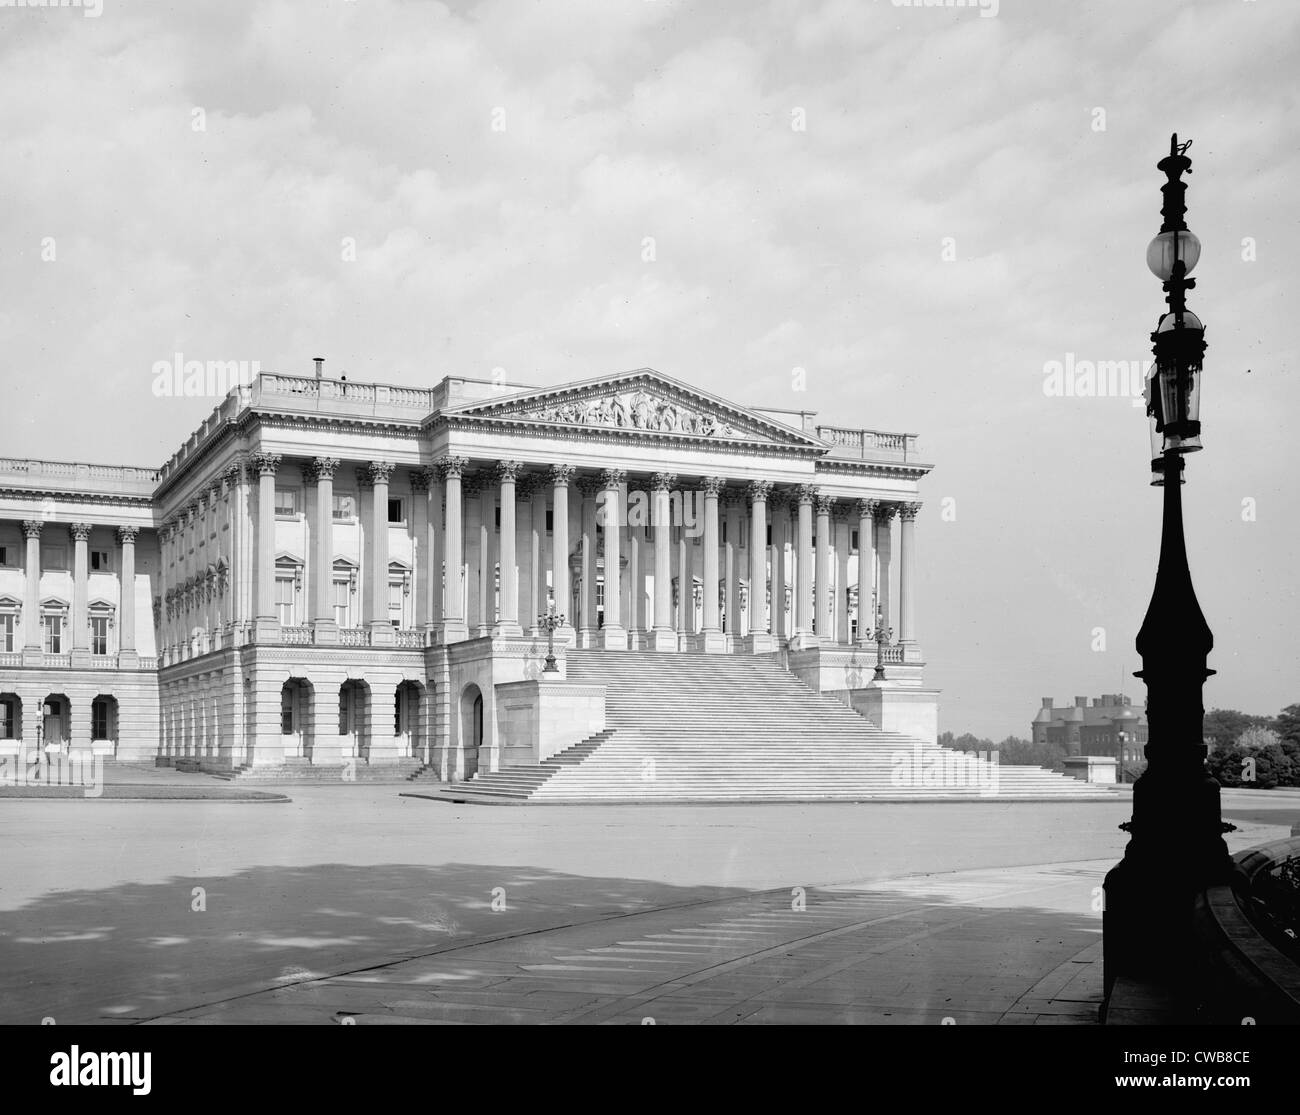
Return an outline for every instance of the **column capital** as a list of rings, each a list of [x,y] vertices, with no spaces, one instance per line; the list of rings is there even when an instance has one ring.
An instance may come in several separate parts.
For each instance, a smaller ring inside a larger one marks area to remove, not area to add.
[[[372,461],[366,466],[372,485],[388,484],[395,466],[392,462],[378,461]]]
[[[761,501],[766,503],[774,487],[773,481],[751,481],[748,486],[748,494],[751,502]]]
[[[322,480],[332,480],[335,472],[339,465],[339,459],[330,457],[315,457],[308,462],[305,468],[306,474],[312,479],[318,482]]]
[[[568,486],[577,473],[576,466],[568,464],[552,465],[549,472],[549,478],[554,486]]]
[[[712,496],[716,498],[726,485],[726,478],[715,476],[707,476],[702,478],[701,482],[701,486],[706,496]]]
[[[223,494],[223,490],[221,481],[218,476],[210,482],[207,489],[210,502],[214,508],[218,501],[219,502]]]
[[[816,485],[803,484],[795,487],[794,492],[794,497],[796,502],[799,506],[810,505],[814,504],[821,496],[820,490]]]
[[[499,483],[515,483],[523,467],[523,462],[518,460],[503,460],[496,463],[494,473]]]
[[[787,508],[791,501],[791,493],[789,489],[785,488],[774,488],[768,499],[769,505],[774,513],[781,511]]]
[[[282,460],[282,454],[277,453],[257,452],[250,455],[249,462],[252,467],[257,470],[259,476],[274,476]]]
[[[922,506],[922,503],[903,503],[898,505],[898,508],[901,519],[905,522],[914,522]]]
[[[481,470],[462,473],[462,494],[467,498],[473,498],[481,494],[488,485],[486,476]]]
[[[134,544],[138,533],[138,528],[134,526],[124,525],[118,527],[116,531],[116,535],[119,542],[123,545]]]
[[[577,486],[584,499],[593,499],[605,488],[599,477],[592,475],[583,475],[577,479]]]
[[[77,522],[69,525],[68,529],[70,537],[75,541],[84,541],[88,540],[91,530],[91,525],[83,522]]]
[[[676,474],[664,472],[654,473],[651,479],[651,490],[658,492],[666,492],[670,491],[675,487],[677,480]]]
[[[30,538],[39,538],[44,524],[41,520],[23,520],[22,526],[25,537]]]
[[[444,479],[455,477],[456,478],[462,477],[470,464],[467,458],[458,456],[449,456],[438,461],[434,467],[439,471]]]
[[[889,524],[895,516],[898,510],[898,505],[891,502],[882,501],[878,501],[874,510],[873,515],[874,520],[880,524]]]
[[[531,499],[545,491],[547,487],[547,477],[540,473],[530,472],[519,475],[516,484],[516,493],[519,498],[525,500]]]
[[[231,463],[222,471],[221,476],[228,486],[232,488],[241,480],[247,463],[242,459]]]
[[[607,469],[602,471],[601,475],[602,489],[609,490],[621,486],[626,480],[626,471],[619,469]]]
[[[427,492],[432,484],[439,478],[439,470],[434,467],[421,467],[410,470],[409,475],[411,488],[415,492]]]
[[[857,499],[855,506],[858,514],[860,518],[872,518],[879,501],[867,498]]]
[[[847,522],[849,517],[849,508],[846,502],[839,500],[832,500],[832,514],[833,518],[837,523],[842,522]]]
[[[833,497],[819,491],[815,498],[815,509],[818,515],[829,515],[836,501]]]

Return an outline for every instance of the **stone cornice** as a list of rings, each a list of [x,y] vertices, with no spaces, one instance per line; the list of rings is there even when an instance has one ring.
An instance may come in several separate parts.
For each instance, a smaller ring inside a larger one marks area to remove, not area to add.
[[[814,468],[817,473],[840,473],[896,479],[920,479],[933,470],[934,465],[922,463],[915,464],[907,463],[874,462],[855,460],[847,460],[827,457],[816,460]]]
[[[103,493],[66,492],[41,489],[31,489],[8,487],[0,487],[0,498],[32,499],[43,502],[48,501],[67,503],[81,503],[93,505],[122,506],[132,506],[152,509],[155,503],[154,497],[118,495]]]

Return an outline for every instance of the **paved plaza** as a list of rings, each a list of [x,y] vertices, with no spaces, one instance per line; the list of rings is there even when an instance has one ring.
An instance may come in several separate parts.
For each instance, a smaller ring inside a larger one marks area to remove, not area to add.
[[[0,813],[6,857],[0,886],[0,1023],[406,1022],[679,1023],[1089,1023],[1100,998],[1100,922],[1095,889],[1124,848],[1128,795],[1109,803],[1014,803],[483,808],[410,797],[394,785],[272,786],[291,801],[4,801]],[[1224,791],[1224,817],[1240,827],[1229,839],[1233,850],[1287,834],[1300,816],[1300,793]]]

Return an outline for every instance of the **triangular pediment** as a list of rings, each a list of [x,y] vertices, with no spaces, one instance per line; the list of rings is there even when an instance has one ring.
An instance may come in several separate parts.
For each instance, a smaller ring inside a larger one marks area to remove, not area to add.
[[[490,401],[473,401],[442,412],[447,419],[544,427],[565,426],[643,436],[732,441],[825,449],[823,441],[722,398],[703,392],[646,367],[612,376],[519,393]]]

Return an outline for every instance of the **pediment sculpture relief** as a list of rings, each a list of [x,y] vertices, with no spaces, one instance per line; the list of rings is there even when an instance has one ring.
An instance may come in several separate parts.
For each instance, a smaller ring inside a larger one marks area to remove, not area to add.
[[[676,403],[654,398],[643,391],[637,390],[609,396],[571,401],[528,413],[526,417],[542,421],[570,424],[635,429],[657,432],[692,434],[700,436],[735,437],[744,436],[742,432],[714,416]]]

